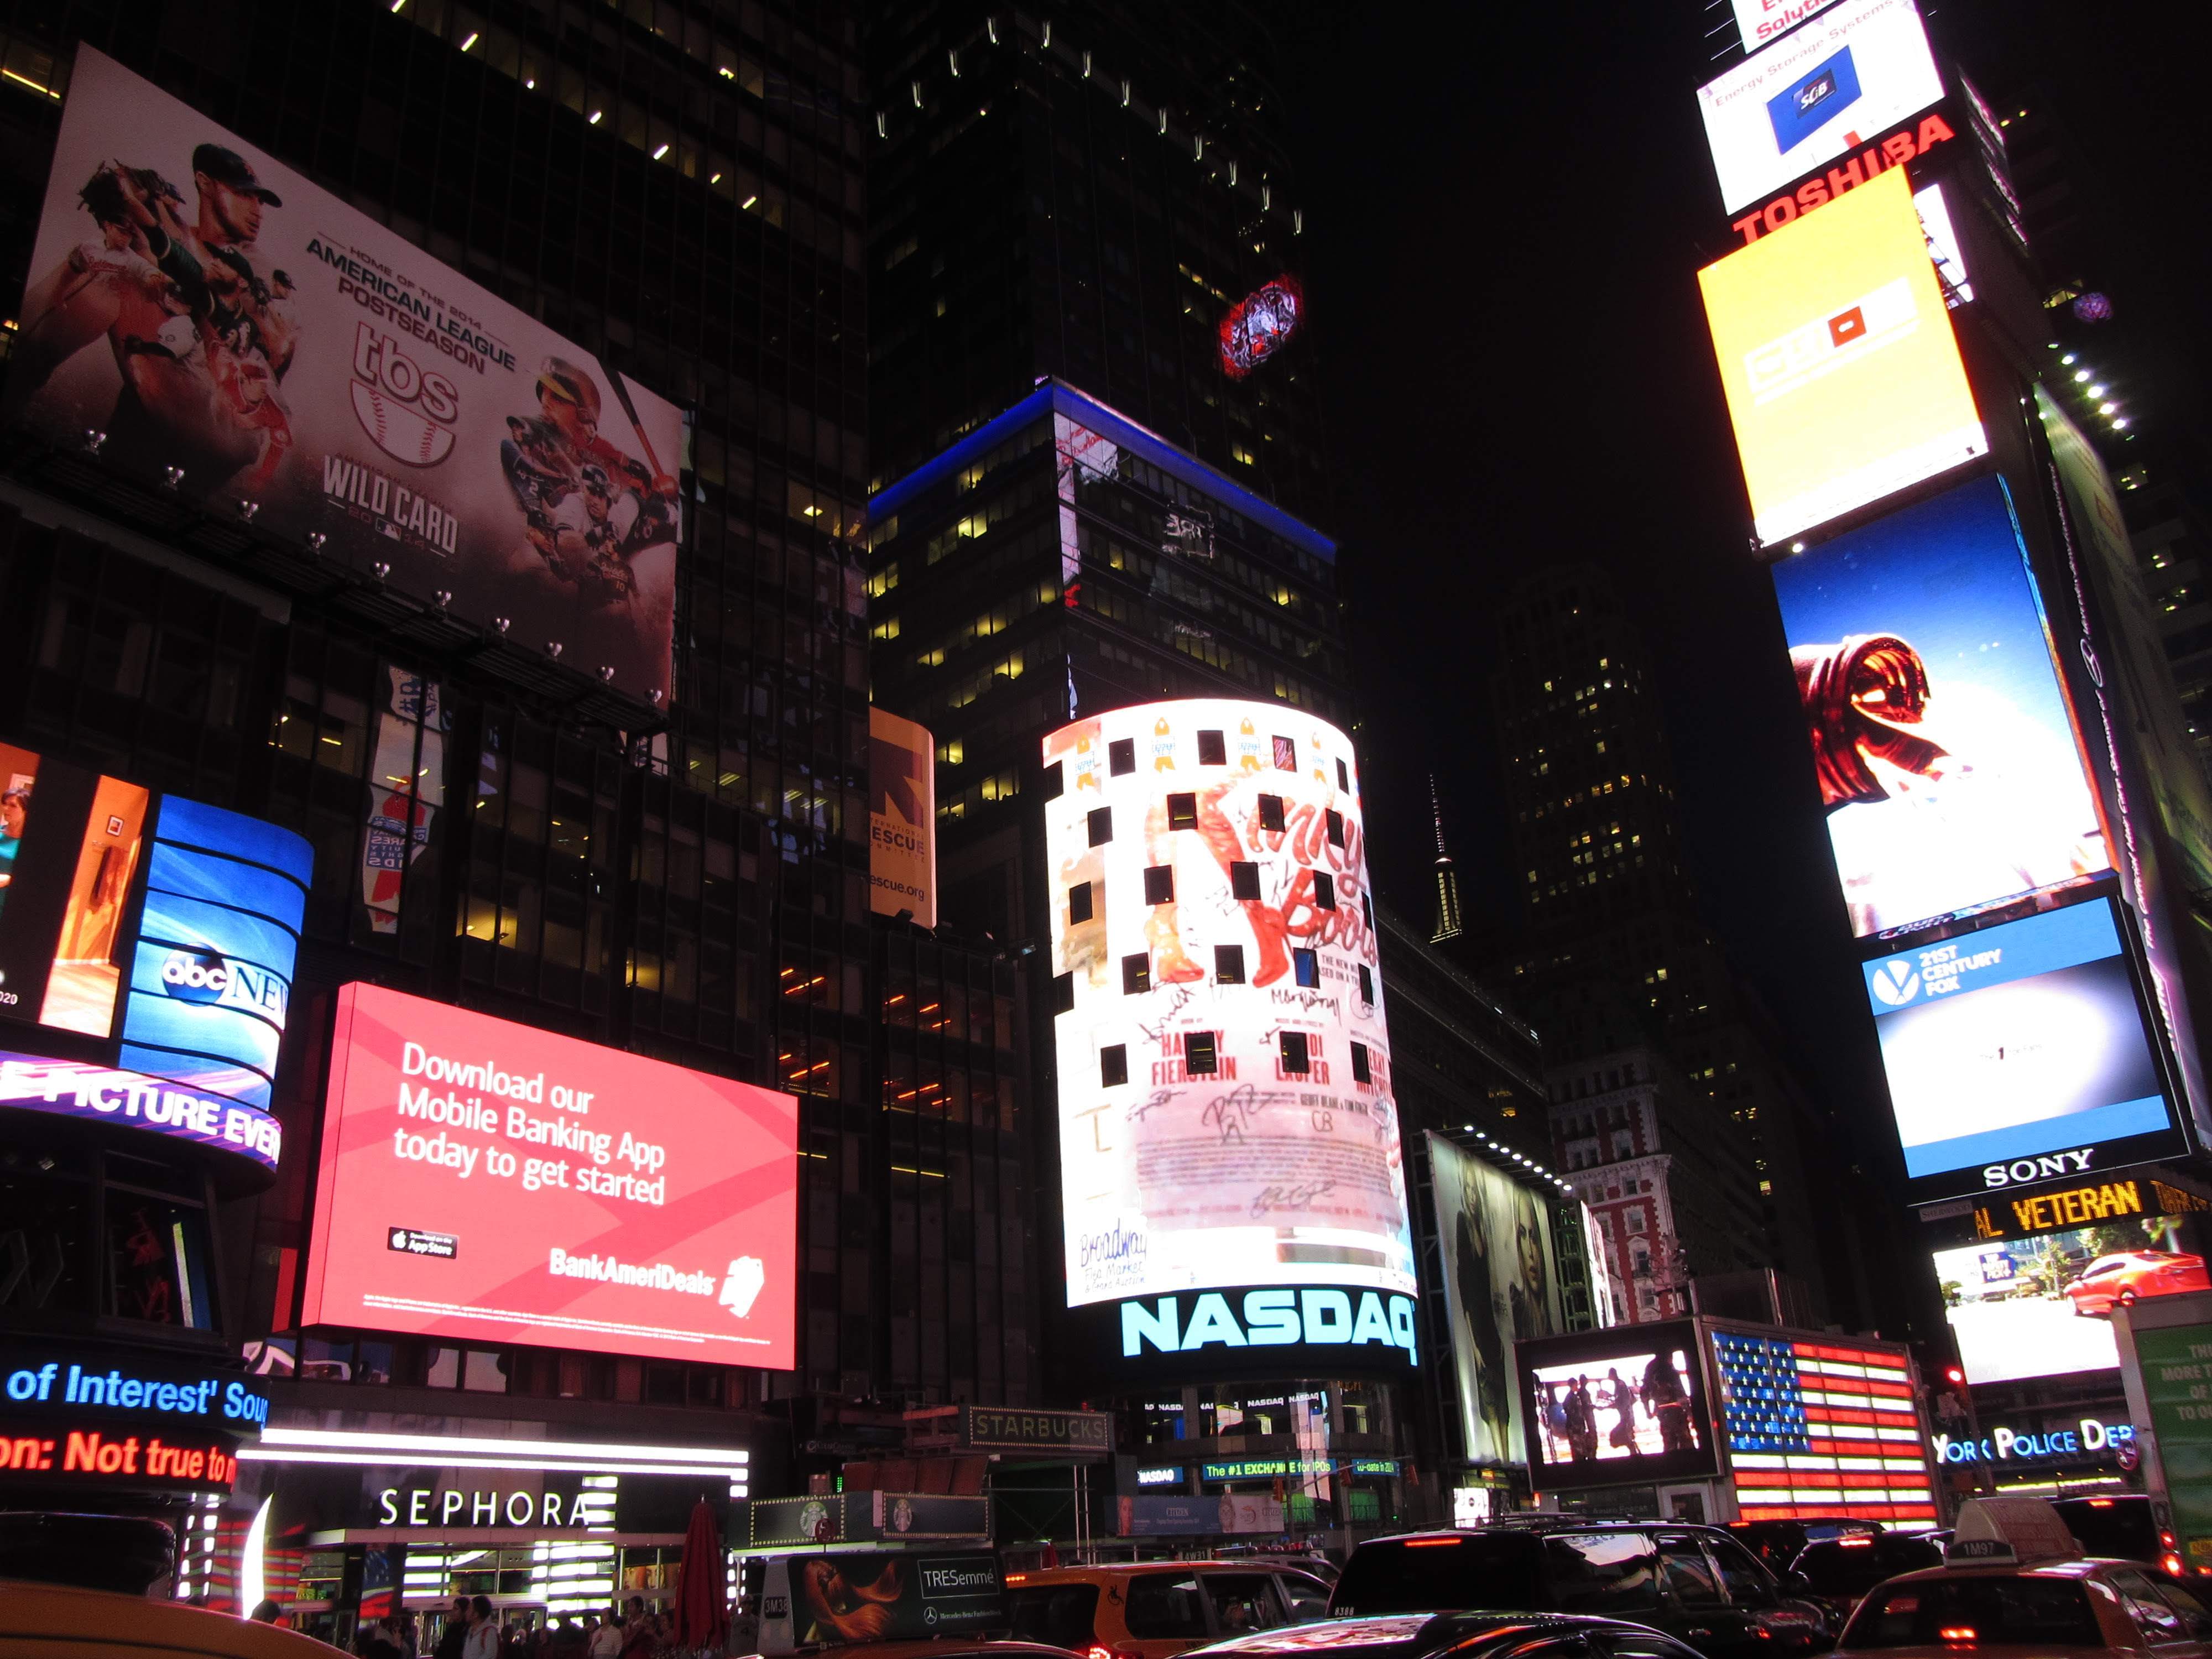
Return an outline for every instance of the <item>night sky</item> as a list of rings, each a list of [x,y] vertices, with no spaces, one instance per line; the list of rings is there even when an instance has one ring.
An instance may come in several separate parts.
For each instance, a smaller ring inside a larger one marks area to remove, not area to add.
[[[1645,617],[1668,714],[1695,877],[1706,920],[1784,1026],[1804,1076],[1841,1115],[1888,1133],[1870,1024],[1864,1017],[1768,574],[1749,555],[1747,511],[1698,299],[1695,270],[1734,246],[1707,155],[1694,88],[1711,74],[1695,3],[1396,9],[1296,1],[1273,9],[1285,51],[1307,225],[1304,253],[1336,471],[1337,513],[1369,761],[1370,848],[1383,897],[1422,922],[1431,915],[1426,774],[1437,770],[1470,927],[1514,921],[1510,860],[1487,708],[1493,603],[1521,574],[1549,562],[1596,558],[1613,569]],[[2116,301],[2116,324],[2162,361],[2154,412],[2172,428],[2200,422],[2208,350],[2201,296],[2212,262],[2202,196],[2210,178],[2201,38],[2148,33],[2149,13],[2033,0],[1923,0],[1933,27],[1991,98],[2055,112],[2081,141],[2109,208],[2109,266],[2087,273]]]

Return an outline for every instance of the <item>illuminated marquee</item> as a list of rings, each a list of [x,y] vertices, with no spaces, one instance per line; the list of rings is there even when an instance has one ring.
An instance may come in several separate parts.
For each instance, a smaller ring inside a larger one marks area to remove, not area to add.
[[[1958,1437],[1937,1432],[1930,1440],[1938,1461],[1951,1465],[2002,1462],[2051,1462],[2120,1461],[2124,1455],[2122,1448],[2131,1448],[2136,1436],[2132,1424],[2084,1418],[2070,1428],[2023,1430],[1997,1424],[1982,1438]]]
[[[258,1435],[269,1413],[269,1398],[258,1380],[234,1373],[129,1359],[110,1363],[82,1350],[10,1346],[0,1357],[0,1474],[30,1478],[40,1486],[80,1486],[94,1489],[222,1492],[234,1483],[240,1439]]]
[[[1896,167],[1929,153],[1934,147],[1956,137],[1953,128],[1940,112],[1930,112],[1843,159],[1839,162],[1732,222],[1731,226],[1747,245]]]
[[[1413,1298],[1365,1291],[1357,1295],[1338,1289],[1260,1289],[1237,1296],[1210,1291],[1188,1298],[1171,1297],[1127,1301],[1120,1305],[1122,1357],[1140,1358],[1147,1351],[1165,1353],[1198,1352],[1215,1344],[1230,1349],[1303,1345],[1310,1347],[1375,1346],[1403,1349],[1407,1364],[1418,1363],[1417,1316]]]
[[[1981,1240],[2021,1237],[2100,1224],[2112,1220],[2148,1215],[2179,1215],[2212,1210],[2212,1201],[2153,1178],[2141,1177],[2125,1180],[2103,1182],[1977,1206],[1973,1212],[1973,1235]]]
[[[1243,379],[1285,345],[1304,320],[1304,300],[1302,287],[1295,277],[1285,275],[1271,281],[1231,307],[1219,326],[1219,350],[1224,370],[1232,379]]]
[[[202,1095],[130,1070],[18,1054],[0,1054],[0,1105],[85,1121],[113,1122],[247,1158],[268,1171],[277,1169],[282,1148],[282,1128],[277,1118],[257,1108]]]
[[[1164,1354],[1244,1352],[1252,1362],[1302,1343],[1398,1370],[1413,1362],[1413,1261],[1352,744],[1313,715],[1274,704],[1195,699],[1121,709],[1064,727],[1046,738],[1048,863],[1054,885],[1053,963],[1065,997],[1056,1025],[1068,1305],[1102,1309],[1100,1346],[1131,1362]]]

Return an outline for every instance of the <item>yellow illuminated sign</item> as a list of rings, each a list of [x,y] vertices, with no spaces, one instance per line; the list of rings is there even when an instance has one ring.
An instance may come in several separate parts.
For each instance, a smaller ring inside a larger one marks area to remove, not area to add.
[[[1760,541],[1769,546],[1984,453],[1988,448],[1905,174],[1896,167],[1700,271],[1698,278]]]
[[[2146,1178],[2087,1184],[1977,1207],[1974,1213],[1976,1235],[1984,1239],[2018,1237],[2080,1228],[2122,1218],[2150,1214],[2183,1214],[2212,1209],[2208,1200],[2157,1180]]]

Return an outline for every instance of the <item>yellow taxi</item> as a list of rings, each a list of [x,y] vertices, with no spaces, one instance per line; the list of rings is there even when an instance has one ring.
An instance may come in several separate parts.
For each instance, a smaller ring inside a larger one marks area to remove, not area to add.
[[[92,1655],[132,1659],[331,1659],[333,1649],[303,1634],[173,1601],[101,1590],[18,1580],[0,1580],[0,1659],[86,1659]]]
[[[2212,1614],[2191,1591],[2142,1563],[2086,1557],[2056,1510],[2044,1499],[2002,1498],[1967,1501],[1942,1565],[1893,1577],[1866,1594],[1838,1639],[1836,1659],[1962,1659],[1981,1650],[2017,1659],[2057,1659],[2076,1655],[2146,1654],[2162,1659],[2212,1659]]]
[[[1324,1616],[1329,1588],[1321,1578],[1294,1565],[1258,1561],[1153,1561],[1058,1567],[1006,1574],[1006,1599],[1015,1638],[1070,1649],[1089,1659],[1166,1659],[1210,1642]]]

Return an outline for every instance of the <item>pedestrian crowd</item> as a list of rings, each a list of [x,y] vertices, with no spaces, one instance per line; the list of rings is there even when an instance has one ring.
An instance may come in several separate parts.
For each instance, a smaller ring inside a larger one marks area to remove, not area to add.
[[[502,1624],[488,1597],[455,1596],[434,1644],[425,1647],[412,1609],[359,1622],[349,1646],[359,1659],[647,1659],[678,1650],[674,1623],[668,1613],[647,1608],[642,1598],[635,1595],[604,1620],[595,1615],[549,1615],[533,1622],[517,1618]],[[282,1612],[274,1601],[263,1601],[252,1613],[256,1622],[281,1623]]]

